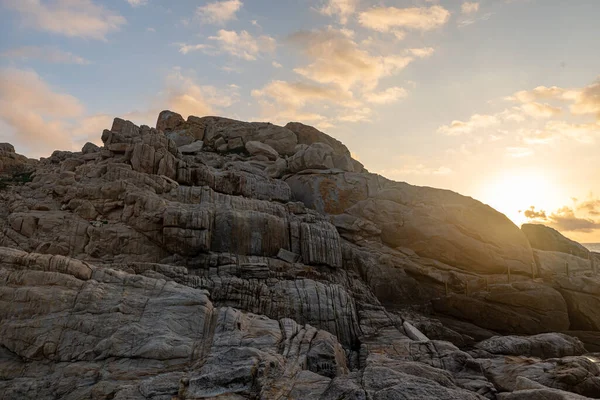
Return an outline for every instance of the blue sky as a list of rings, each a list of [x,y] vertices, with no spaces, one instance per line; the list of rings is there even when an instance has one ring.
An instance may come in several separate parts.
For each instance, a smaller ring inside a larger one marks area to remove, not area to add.
[[[553,225],[577,240],[600,242],[600,170],[597,159],[600,135],[600,54],[598,50],[600,1],[492,0],[469,1],[451,0],[224,0],[220,1],[190,0],[0,0],[0,141],[11,141],[19,152],[36,157],[47,155],[56,148],[78,150],[85,141],[98,141],[103,128],[108,128],[114,115],[152,126],[160,110],[169,108],[188,116],[214,114],[245,120],[264,120],[282,124],[294,119],[315,126],[343,141],[370,171],[410,183],[451,189],[486,201],[520,224],[528,219]]]

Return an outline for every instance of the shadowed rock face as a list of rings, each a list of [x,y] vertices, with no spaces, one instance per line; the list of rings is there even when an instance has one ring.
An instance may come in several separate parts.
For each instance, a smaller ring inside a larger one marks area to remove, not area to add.
[[[527,237],[533,248],[545,251],[560,252],[565,253],[588,259],[591,252],[582,245],[563,236],[559,232],[552,228],[536,224],[524,224],[521,228],[523,232]]]
[[[341,142],[311,127],[295,122],[282,127],[266,123],[249,123],[218,117],[184,117],[167,110],[159,115],[156,129],[118,119],[102,135],[103,147],[87,143],[81,152],[57,152],[37,163],[15,153],[11,145],[0,145],[0,159],[35,169],[30,182],[9,182],[0,192],[0,399],[384,399],[391,398],[496,399],[498,391],[533,392],[537,396],[566,394],[595,395],[600,373],[592,355],[581,357],[599,329],[597,277],[583,267],[578,275],[560,277],[558,264],[571,254],[533,251],[525,235],[504,216],[478,201],[452,192],[395,182],[367,172]],[[531,334],[571,330],[585,342],[558,333],[531,337],[498,337],[497,334]],[[517,381],[517,375],[527,376],[528,382]],[[565,378],[567,369],[575,378]]]

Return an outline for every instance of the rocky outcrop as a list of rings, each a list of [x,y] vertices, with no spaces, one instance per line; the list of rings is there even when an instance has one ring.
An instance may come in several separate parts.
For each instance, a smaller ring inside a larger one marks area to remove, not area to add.
[[[569,254],[587,259],[589,257],[590,251],[580,244],[565,237],[554,229],[543,225],[535,224],[523,224],[521,229],[527,237],[533,248],[545,251],[559,252]]]
[[[587,353],[582,343],[579,339],[559,333],[548,333],[528,337],[516,336],[496,336],[478,343],[475,347],[493,354],[498,354],[516,356],[535,357],[544,359],[553,358],[559,358],[567,356],[579,356]]]
[[[264,123],[249,123],[218,117],[188,117],[164,110],[153,128],[118,119],[102,135],[103,147],[86,144],[81,152],[58,151],[34,164],[27,181],[10,183],[0,193],[0,399],[247,399],[364,399],[371,398],[496,399],[501,391],[547,393],[547,388],[526,388],[518,382],[518,374],[551,389],[593,397],[598,384],[598,362],[588,351],[597,331],[597,276],[568,253],[532,250],[525,235],[505,217],[484,204],[452,192],[394,182],[367,172],[342,143],[311,127],[292,122],[285,127]],[[570,275],[559,273],[563,257],[573,257]],[[515,335],[570,331],[584,342],[555,333],[530,337]],[[10,146],[1,146],[3,153],[15,154]],[[11,159],[30,163],[16,154]]]
[[[0,143],[0,185],[5,185],[13,182],[14,177],[18,182],[18,177],[17,175],[31,172],[35,167],[36,161],[16,153],[14,146],[8,143]]]

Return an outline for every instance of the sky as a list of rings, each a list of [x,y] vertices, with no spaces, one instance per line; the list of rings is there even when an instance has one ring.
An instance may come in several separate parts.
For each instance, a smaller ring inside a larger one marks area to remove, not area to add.
[[[117,116],[154,127],[159,111],[168,108],[185,116],[217,115],[248,121],[268,121],[283,125],[292,120],[312,125],[344,142],[368,170],[398,181],[453,190],[490,204],[517,223],[532,222],[553,226],[572,239],[587,243],[600,241],[600,54],[598,50],[600,4],[598,0],[279,0],[0,0],[0,142],[11,142],[19,152],[34,158],[48,156],[55,149],[78,151],[86,141],[99,143],[101,133]]]

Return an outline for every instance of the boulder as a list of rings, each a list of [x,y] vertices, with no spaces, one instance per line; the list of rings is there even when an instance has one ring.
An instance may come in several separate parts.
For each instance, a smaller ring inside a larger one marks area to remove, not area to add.
[[[336,168],[342,169],[346,171],[361,172],[365,172],[364,167],[359,161],[353,159],[349,150],[342,142],[324,133],[313,127],[297,122],[290,122],[285,127],[293,132],[297,135],[299,144],[303,144],[309,146],[316,143],[322,143],[327,145],[333,149],[332,161]]]
[[[178,147],[178,150],[183,154],[195,154],[201,151],[202,151],[204,143],[201,141],[196,141],[190,144]]]
[[[13,145],[9,143],[0,143],[0,152],[13,153],[15,153],[15,149]]]
[[[552,358],[559,358],[567,356],[580,356],[587,352],[582,342],[577,338],[558,333],[546,333],[528,337],[520,336],[496,336],[478,343],[475,347],[486,351],[493,354],[533,357],[545,359]]]
[[[248,141],[245,145],[246,150],[252,155],[256,156],[261,155],[266,157],[270,160],[275,160],[279,157],[279,153],[270,146],[266,144],[256,141]]]
[[[529,282],[520,282],[511,284],[497,285],[491,285],[488,292],[478,292],[471,296],[452,294],[447,297],[434,300],[433,305],[437,312],[471,322],[481,327],[503,333],[535,334],[547,332],[568,330],[570,324],[566,301],[557,290],[539,283]]]
[[[240,137],[243,143],[250,141],[257,141],[268,145],[282,155],[290,155],[294,153],[295,146],[297,145],[297,136],[291,131],[282,127],[268,123],[256,122],[248,123],[220,117],[204,117],[193,120],[198,124],[202,124],[205,129],[205,140],[207,144],[216,147],[221,147],[215,142],[221,137],[225,143]]]
[[[556,278],[555,282],[558,284],[558,290],[566,301],[568,309],[571,325],[570,329],[575,330],[581,330],[600,331],[600,277],[596,276],[572,276],[570,277],[562,276]]]
[[[543,225],[535,224],[523,224],[521,228],[533,248],[540,250],[565,253],[588,259],[590,251],[582,245],[567,238],[554,229]]]
[[[96,153],[100,151],[100,147],[91,142],[87,142],[82,148],[82,153],[85,154],[89,154]]]
[[[288,168],[291,173],[295,173],[301,171],[309,169],[330,169],[334,168],[333,157],[333,150],[330,146],[323,143],[316,143],[306,147],[301,148],[288,160]]]
[[[156,130],[166,133],[177,130],[185,124],[185,121],[181,115],[177,113],[168,110],[164,110],[159,114],[156,125]]]
[[[309,171],[286,178],[294,198],[325,214],[347,214],[371,222],[381,231],[380,240],[389,247],[396,248],[400,247],[412,249],[419,256],[437,260],[455,268],[478,273],[506,274],[509,267],[513,274],[522,274],[530,276],[534,260],[531,248],[525,236],[506,216],[475,200],[450,191],[414,186],[404,183],[393,182],[373,174]]]

